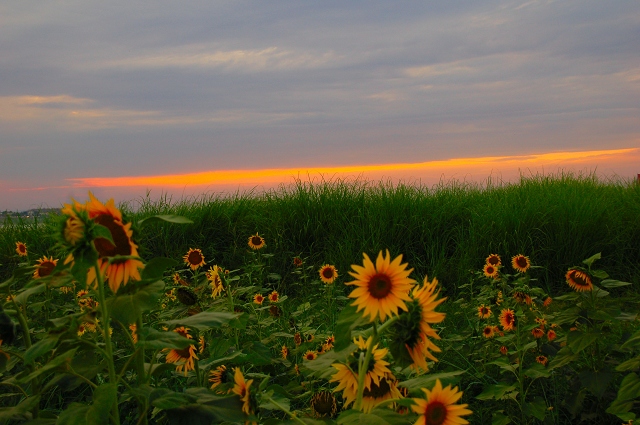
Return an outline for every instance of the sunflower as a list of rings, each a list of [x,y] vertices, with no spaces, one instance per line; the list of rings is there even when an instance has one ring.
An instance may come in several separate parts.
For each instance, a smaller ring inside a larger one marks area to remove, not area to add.
[[[166,356],[165,363],[176,363],[176,372],[180,372],[184,371],[185,377],[189,370],[195,370],[195,362],[198,358],[195,353],[196,349],[194,345],[189,345],[189,348],[179,349],[171,349]],[[180,327],[173,330],[177,333],[188,339],[192,339],[192,336],[188,333],[189,329],[184,327]]]
[[[541,329],[545,330],[544,329],[547,323],[547,320],[541,317],[537,317],[536,319],[535,317],[535,322],[539,324]]]
[[[296,332],[294,336],[294,341],[296,346],[300,346],[302,343],[302,338],[299,332]]]
[[[209,382],[212,384],[210,388],[213,390],[219,386],[231,382],[230,372],[229,374],[225,365],[219,365],[215,370],[211,370],[209,374]]]
[[[206,342],[204,336],[200,336],[199,339],[199,347],[198,352],[202,354],[204,351],[206,347]]]
[[[277,291],[275,290],[270,294],[269,293],[268,298],[271,303],[277,303],[279,300],[279,295]]]
[[[490,307],[484,305],[484,304],[479,307],[478,308],[478,317],[482,319],[485,319],[490,317],[492,313]]]
[[[248,239],[248,243],[249,247],[253,250],[259,250],[263,248],[266,244],[265,245],[265,240],[257,233],[254,235],[249,237]]]
[[[134,343],[134,344],[138,342],[137,325],[135,324],[131,324],[129,325],[129,329],[131,332],[131,336]]]
[[[483,335],[484,337],[489,339],[494,337],[494,327],[492,326],[485,326],[483,330]]]
[[[289,354],[289,350],[287,346],[285,345],[283,345],[281,349],[281,355],[283,359],[287,359],[287,358]]]
[[[262,305],[265,299],[261,294],[255,294],[253,298],[253,301],[255,304]]]
[[[19,242],[19,241],[15,243],[16,245],[16,253],[20,256],[27,256],[28,254],[28,252],[26,244],[23,242]]]
[[[315,417],[333,417],[337,412],[337,402],[335,396],[331,392],[327,391],[322,391],[313,395],[311,399],[310,406],[313,413]]]
[[[407,311],[406,301],[410,301],[409,291],[416,281],[408,277],[413,269],[406,270],[407,263],[401,265],[402,255],[397,256],[392,262],[388,249],[385,257],[380,250],[375,265],[364,252],[363,266],[352,265],[353,272],[348,273],[357,280],[345,284],[357,286],[348,297],[357,299],[350,305],[357,306],[358,312],[364,309],[364,316],[370,316],[371,323],[378,316],[381,321],[385,321],[387,317],[397,314],[399,309]]]
[[[550,297],[548,297],[544,300],[543,305],[544,307],[548,307],[552,302],[552,298]]]
[[[269,312],[270,316],[275,317],[280,317],[281,315],[281,309],[276,305],[271,305],[269,308]]]
[[[547,333],[547,337],[548,341],[553,341],[557,336],[556,332],[552,329],[549,329]]]
[[[243,404],[242,410],[245,414],[250,415],[253,413],[251,408],[250,391],[250,387],[253,381],[254,380],[249,380],[245,382],[243,374],[237,366],[234,370],[234,386],[232,390],[233,393],[239,396]]]
[[[93,240],[93,245],[98,253],[100,273],[108,280],[109,286],[114,293],[118,291],[121,284],[125,285],[131,280],[141,280],[139,270],[145,266],[140,260],[131,258],[112,260],[114,256],[138,257],[137,245],[132,242],[131,222],[125,225],[122,221],[122,214],[115,206],[112,198],[105,205],[99,201],[89,192],[90,201],[86,205],[86,210],[90,219],[97,224],[104,226],[109,230],[113,243],[105,238],[98,237]],[[88,283],[97,282],[95,268],[90,268],[88,274]]]
[[[523,273],[525,273],[530,267],[531,266],[529,258],[521,254],[519,254],[513,257],[512,258],[512,267],[517,271]]]
[[[85,207],[75,201],[73,205],[65,204],[61,210],[61,212],[66,218],[62,230],[62,234],[63,238],[69,245],[74,246],[81,240],[84,238],[85,232],[85,224],[78,215],[77,211],[82,211]]]
[[[326,264],[319,269],[319,274],[321,281],[327,284],[330,284],[334,282],[338,276],[337,270],[334,265]]]
[[[469,424],[466,420],[460,417],[472,414],[472,411],[467,409],[468,404],[462,404],[458,405],[454,404],[462,397],[462,392],[458,392],[458,387],[452,388],[449,384],[445,389],[438,378],[435,385],[431,391],[424,388],[421,389],[426,394],[426,399],[419,398],[412,400],[416,403],[411,406],[412,410],[420,416],[414,425],[446,425]]]
[[[532,300],[530,296],[529,295],[525,293],[520,291],[516,291],[515,293],[514,291],[513,297],[518,304],[525,304],[530,305],[532,304]]]
[[[498,268],[495,266],[491,264],[485,264],[483,268],[483,273],[485,277],[490,278],[496,279],[498,276]]]
[[[393,375],[389,374],[380,379],[379,384],[373,383],[371,384],[370,388],[365,388],[363,392],[362,405],[362,411],[365,413],[369,413],[379,403],[385,400],[403,398],[397,387],[397,381]]]
[[[330,382],[339,382],[338,386],[333,390],[334,392],[343,391],[343,397],[345,400],[345,407],[355,401],[358,388],[358,361],[361,353],[366,353],[368,347],[372,340],[372,336],[365,340],[360,336],[353,341],[357,345],[357,349],[348,358],[348,364],[336,363],[331,365],[338,371],[332,377]],[[372,349],[372,356],[365,375],[364,388],[371,389],[372,383],[380,385],[380,379],[392,373],[388,367],[389,363],[383,359],[389,351],[385,348],[379,349],[377,343]]]
[[[410,295],[412,301],[407,303],[408,311],[401,313],[399,318],[392,326],[390,348],[395,359],[404,366],[409,365],[417,371],[423,370],[428,372],[427,358],[433,361],[438,361],[432,353],[441,351],[430,339],[440,339],[436,331],[429,325],[442,322],[445,317],[444,313],[436,312],[435,308],[447,298],[438,299],[438,292],[436,292],[438,281],[434,278],[430,283],[426,276],[422,285],[414,287]]]
[[[313,334],[310,333],[305,336],[306,342],[312,342],[315,338],[314,334]]]
[[[507,355],[508,353],[508,348],[505,346],[501,346],[499,350],[502,355]]]
[[[501,259],[499,255],[497,254],[491,254],[486,258],[485,263],[493,266],[497,268],[501,266]]]
[[[536,357],[536,362],[543,365],[544,366],[546,366],[548,362],[548,358],[547,357],[543,355],[540,355]]]
[[[201,249],[197,248],[193,249],[194,248],[189,248],[188,252],[184,255],[183,259],[186,264],[192,269],[190,270],[196,270],[201,267],[205,264],[204,256],[202,253]]]
[[[514,329],[516,320],[514,311],[510,309],[503,309],[500,314],[499,319],[500,323],[505,331],[509,331]]]
[[[303,356],[304,359],[309,361],[317,359],[318,355],[318,353],[317,352],[312,350],[308,350]]]
[[[184,286],[188,286],[189,284],[188,282],[181,277],[179,273],[178,274],[177,272],[173,274],[172,279],[175,284],[178,284]]]
[[[567,284],[573,289],[578,292],[586,291],[590,291],[593,289],[593,285],[591,279],[585,272],[576,269],[572,269],[567,272],[565,276]]]
[[[297,256],[293,258],[293,263],[295,267],[301,267],[303,264],[303,260],[298,256]]]
[[[539,327],[534,327],[531,332],[534,338],[538,339],[541,338],[545,335],[545,333],[543,329]]]
[[[57,264],[58,259],[53,259],[53,257],[49,257],[43,256],[42,258],[37,260],[36,268],[33,274],[33,278],[37,279],[48,276],[52,273]]]

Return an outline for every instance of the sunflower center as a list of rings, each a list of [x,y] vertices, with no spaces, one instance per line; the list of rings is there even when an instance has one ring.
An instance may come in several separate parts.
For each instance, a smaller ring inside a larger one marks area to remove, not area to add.
[[[203,259],[201,255],[198,251],[191,251],[188,256],[188,262],[193,265],[198,265],[202,263]]]
[[[578,286],[589,286],[586,280],[581,273],[577,272],[578,273],[574,273],[573,277],[574,283]]]
[[[105,238],[95,238],[94,243],[95,247],[100,257],[110,257],[119,255],[126,256],[131,255],[132,251],[130,240],[122,224],[114,219],[111,215],[102,214],[95,217],[94,220],[96,223],[105,227],[110,231],[113,241],[115,245]]]
[[[526,268],[527,266],[527,261],[525,257],[520,257],[516,258],[516,264],[521,268]]]
[[[364,397],[381,398],[388,394],[392,390],[386,378],[381,378],[379,386],[375,382],[371,382],[370,390],[365,387],[363,394]]]
[[[381,299],[385,298],[390,293],[392,288],[392,284],[391,280],[389,276],[383,273],[378,273],[371,277],[368,286],[369,292],[374,298]]]
[[[435,402],[430,402],[427,406],[425,414],[426,419],[426,423],[430,425],[440,425],[446,422],[447,416],[447,408],[443,403],[438,401],[433,401]]]
[[[488,263],[492,265],[492,266],[496,266],[499,262],[500,261],[499,258],[495,257],[496,256],[491,256],[490,258],[489,256]]]
[[[333,273],[332,269],[327,267],[327,268],[324,269],[322,273],[323,277],[327,278],[325,279],[330,279],[333,277]]]
[[[49,261],[44,262],[38,266],[38,274],[40,277],[44,277],[50,275],[54,269],[55,268],[55,264],[54,263]]]
[[[261,244],[261,238],[258,236],[252,236],[251,239],[251,243],[256,246],[260,246]]]
[[[184,359],[189,359],[191,356],[189,347],[182,349],[175,349],[176,354],[181,358]]]
[[[336,401],[332,394],[327,392],[322,392],[315,395],[312,400],[311,404],[314,411],[320,416],[331,415],[335,412],[336,408]]]

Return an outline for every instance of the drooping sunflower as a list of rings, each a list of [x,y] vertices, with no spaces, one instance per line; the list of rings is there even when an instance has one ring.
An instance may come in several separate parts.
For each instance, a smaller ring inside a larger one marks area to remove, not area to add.
[[[326,264],[319,269],[319,274],[321,281],[327,284],[331,284],[335,281],[338,276],[337,270],[334,265]]]
[[[28,252],[26,244],[23,242],[18,241],[18,242],[14,243],[16,244],[16,253],[20,256],[27,256],[28,254]]]
[[[294,266],[299,267],[301,267],[303,264],[303,260],[298,256],[297,256],[293,258],[293,262]]]
[[[269,293],[268,298],[271,303],[277,303],[279,300],[279,295],[277,291],[275,290],[270,294]]]
[[[351,404],[356,398],[358,387],[358,360],[361,353],[366,353],[368,345],[372,342],[372,336],[365,340],[360,336],[354,339],[354,343],[357,345],[357,349],[348,358],[348,364],[336,363],[331,365],[338,371],[332,377],[330,382],[339,382],[338,386],[332,391],[336,392],[343,391],[343,397],[345,400],[345,406]],[[392,373],[388,367],[389,363],[383,359],[389,351],[385,348],[378,349],[377,343],[372,349],[372,356],[365,375],[364,385],[365,389],[371,389],[372,382],[379,386],[380,378]]]
[[[517,271],[523,273],[525,273],[530,267],[531,266],[529,258],[521,254],[519,254],[513,257],[512,258],[512,267]]]
[[[444,388],[438,378],[435,385],[432,390],[422,389],[427,399],[418,398],[412,400],[416,403],[411,406],[412,410],[420,416],[414,425],[449,425],[468,424],[468,422],[461,417],[474,413],[467,408],[468,404],[454,404],[461,398],[463,393],[458,391],[458,387],[452,388],[450,384]]]
[[[270,316],[275,317],[280,317],[282,313],[281,309],[276,305],[270,305],[269,310],[269,312]]]
[[[489,339],[494,337],[494,327],[492,326],[485,326],[482,332],[484,337]]]
[[[362,405],[362,411],[365,413],[369,413],[379,403],[385,400],[402,398],[402,395],[397,387],[397,381],[392,374],[388,374],[380,379],[379,384],[373,383],[371,384],[370,388],[365,388],[363,392]]]
[[[553,329],[549,329],[547,332],[547,337],[548,341],[552,341],[556,339],[557,335],[555,331]]]
[[[249,237],[248,239],[248,243],[249,247],[253,250],[259,250],[263,248],[266,244],[264,238],[262,238],[257,232],[256,234]]]
[[[182,349],[171,349],[166,356],[165,363],[172,363],[176,364],[176,372],[184,372],[185,376],[187,375],[188,371],[195,370],[195,362],[198,358],[196,355],[196,348],[192,343],[189,347]],[[188,339],[192,339],[192,336],[188,333],[189,329],[184,327],[178,327],[173,331]]]
[[[486,258],[485,263],[493,266],[497,268],[501,266],[501,259],[499,255],[497,254],[491,254]]]
[[[514,311],[510,309],[503,309],[500,314],[499,319],[500,323],[505,331],[512,331],[515,327],[515,323],[516,319]]]
[[[594,288],[590,277],[584,272],[576,269],[572,269],[567,272],[565,276],[567,284],[573,289],[578,292],[586,291],[590,291]]]
[[[134,344],[138,342],[137,325],[135,324],[131,324],[129,326],[129,330],[131,331],[132,341],[133,339]]]
[[[370,322],[374,321],[378,316],[382,323],[386,318],[397,314],[399,309],[407,311],[406,301],[410,301],[409,292],[416,281],[408,277],[413,269],[406,270],[407,263],[401,264],[402,255],[397,256],[392,262],[388,249],[385,257],[380,250],[375,266],[366,253],[363,254],[363,266],[355,265],[351,266],[354,271],[348,273],[357,280],[344,284],[357,286],[348,297],[356,300],[350,305],[357,306],[358,312],[364,309],[364,317],[370,316]]]
[[[215,370],[211,370],[209,374],[209,382],[212,384],[210,388],[213,390],[220,386],[228,383],[232,381],[232,377],[228,371],[225,365],[219,365]]]
[[[289,350],[287,346],[285,345],[283,345],[281,349],[281,355],[283,359],[287,359],[289,352]]]
[[[483,268],[483,272],[484,276],[489,278],[496,279],[498,276],[498,269],[497,267],[490,264],[485,264]]]
[[[302,343],[302,338],[299,332],[296,332],[294,335],[294,341],[296,346],[300,346]]]
[[[93,245],[98,253],[100,273],[105,276],[112,291],[117,292],[121,284],[125,285],[131,280],[141,280],[139,270],[144,267],[142,261],[132,258],[112,260],[112,257],[119,256],[138,257],[137,245],[132,240],[133,233],[131,229],[131,222],[125,225],[122,221],[122,213],[116,208],[113,198],[104,204],[98,200],[89,192],[90,201],[85,206],[89,218],[94,222],[107,228],[110,232],[113,243],[105,238],[98,237],[93,240]],[[88,274],[88,283],[96,282],[95,268],[90,268]]]
[[[239,396],[243,404],[242,410],[245,414],[250,415],[253,413],[251,403],[250,391],[250,387],[253,381],[252,379],[245,382],[244,377],[240,369],[236,367],[234,370],[234,380],[235,384],[232,390],[233,393]]]
[[[66,218],[62,228],[62,236],[66,243],[74,247],[78,242],[84,238],[85,232],[85,224],[78,215],[78,211],[83,211],[85,207],[74,200],[72,204],[64,204],[61,212]]]
[[[309,350],[303,355],[303,359],[311,361],[317,359],[318,355],[317,351]]]
[[[435,278],[430,282],[426,276],[421,286],[415,286],[410,294],[411,301],[407,304],[408,312],[402,312],[397,320],[390,329],[390,346],[392,354],[397,363],[402,366],[408,365],[418,372],[421,370],[428,371],[427,359],[438,361],[432,353],[441,351],[431,340],[440,338],[436,331],[430,325],[444,321],[445,314],[435,311],[436,307],[447,298],[438,299],[439,292],[435,291],[439,282]]]
[[[313,413],[315,417],[333,417],[337,412],[337,402],[335,396],[331,392],[327,391],[322,391],[313,395],[311,399],[310,406]]]
[[[508,353],[508,348],[505,346],[501,346],[499,350],[502,355],[507,355]]]
[[[520,291],[516,291],[515,293],[514,291],[513,297],[518,304],[523,304],[530,305],[532,304],[532,300],[530,296],[530,295]]]
[[[57,264],[58,260],[52,257],[46,258],[48,257],[44,256],[37,260],[36,268],[33,274],[33,278],[36,279],[42,278],[50,275],[53,271]]]
[[[253,301],[255,304],[262,305],[265,299],[261,294],[255,294],[253,298]]]
[[[204,265],[205,265],[205,260],[203,255],[201,249],[197,248],[189,248],[188,252],[184,255],[183,259],[186,264],[192,269],[190,270],[196,270]]]
[[[478,317],[482,319],[485,319],[490,317],[492,313],[490,307],[486,306],[484,304],[478,307]]]
[[[548,307],[552,302],[552,298],[550,297],[548,297],[544,300],[543,305],[544,307]]]

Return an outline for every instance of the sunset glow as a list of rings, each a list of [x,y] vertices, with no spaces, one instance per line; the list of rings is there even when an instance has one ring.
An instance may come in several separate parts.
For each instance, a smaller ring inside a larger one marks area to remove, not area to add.
[[[494,172],[505,173],[508,177],[513,171],[535,170],[543,166],[549,172],[553,168],[567,169],[578,167],[605,167],[609,164],[634,161],[637,163],[640,158],[640,147],[623,149],[570,152],[559,152],[518,156],[498,156],[475,158],[460,158],[416,163],[361,165],[353,166],[296,168],[261,169],[255,170],[219,170],[180,174],[148,176],[96,177],[69,179],[73,187],[174,187],[242,184],[252,183],[263,184],[287,182],[294,178],[319,175],[335,177],[362,176],[375,179],[383,177],[396,178],[422,178],[425,172],[429,175],[439,174],[456,175],[478,174],[484,179]]]

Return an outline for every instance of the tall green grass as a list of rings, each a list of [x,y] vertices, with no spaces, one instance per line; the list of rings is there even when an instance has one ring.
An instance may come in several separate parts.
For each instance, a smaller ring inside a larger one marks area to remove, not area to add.
[[[155,224],[145,227],[136,236],[143,257],[164,256],[179,259],[190,247],[202,249],[208,264],[218,264],[230,269],[240,267],[247,252],[247,238],[257,232],[267,240],[266,252],[274,253],[269,268],[282,276],[279,289],[285,289],[293,269],[292,258],[297,255],[305,258],[306,265],[334,264],[345,281],[351,264],[360,263],[363,251],[374,257],[381,249],[389,249],[393,256],[402,253],[419,277],[429,274],[438,278],[446,295],[455,295],[457,286],[468,282],[471,270],[480,270],[488,253],[498,253],[506,264],[512,256],[521,253],[529,256],[533,265],[542,266],[536,273],[541,287],[554,294],[568,290],[563,278],[567,268],[598,252],[602,252],[601,266],[617,279],[638,282],[640,263],[640,185],[630,181],[598,179],[595,175],[562,174],[522,177],[518,183],[508,184],[489,182],[482,184],[451,182],[430,187],[410,184],[356,180],[335,180],[312,183],[300,181],[293,185],[262,193],[245,192],[226,196],[208,196],[176,201],[168,197],[157,200],[143,198],[121,206],[132,222],[157,214],[174,214],[189,217],[194,223],[189,225]],[[10,266],[18,262],[15,252],[15,240],[26,242],[32,255],[51,254],[49,234],[53,219],[41,224],[5,223],[0,232],[0,259],[2,278],[10,272]]]

